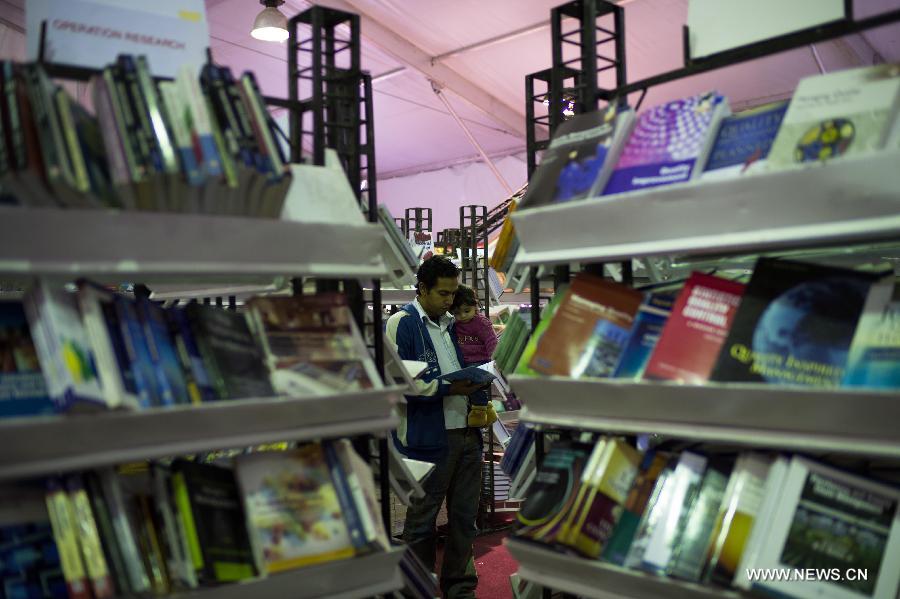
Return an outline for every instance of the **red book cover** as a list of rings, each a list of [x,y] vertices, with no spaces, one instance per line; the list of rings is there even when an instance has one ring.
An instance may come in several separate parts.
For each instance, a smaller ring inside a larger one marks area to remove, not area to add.
[[[693,384],[703,383],[708,380],[741,299],[745,285],[734,281],[694,272],[688,280],[678,298],[645,370],[644,378],[651,380],[669,380]]]

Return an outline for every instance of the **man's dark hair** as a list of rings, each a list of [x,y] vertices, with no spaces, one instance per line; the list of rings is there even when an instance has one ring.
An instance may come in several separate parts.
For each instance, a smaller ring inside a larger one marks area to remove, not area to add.
[[[463,306],[471,306],[478,307],[478,301],[474,289],[468,286],[462,284],[458,286],[453,303],[450,309],[451,312]]]
[[[419,267],[417,274],[417,283],[424,283],[426,290],[432,289],[437,283],[438,278],[456,278],[459,274],[459,269],[452,262],[449,258],[439,255],[434,255],[423,262]]]

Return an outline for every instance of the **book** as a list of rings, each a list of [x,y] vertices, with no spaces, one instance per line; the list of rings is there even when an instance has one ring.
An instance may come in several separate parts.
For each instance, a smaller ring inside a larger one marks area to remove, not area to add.
[[[144,334],[147,341],[160,395],[161,405],[166,406],[191,403],[180,358],[179,357],[170,331],[168,319],[162,307],[145,298],[138,298],[136,303],[139,317],[144,329]]]
[[[878,292],[879,286],[892,284],[882,274],[769,258],[759,258],[711,375],[711,380],[727,382],[761,382],[793,386],[836,387],[843,379],[851,342],[870,294]],[[885,303],[889,297],[889,292],[880,296]],[[880,311],[883,307],[869,305],[870,309]]]
[[[32,415],[36,415],[54,412],[55,406],[50,397],[22,302],[14,301],[1,301],[0,306],[0,417]]]
[[[665,103],[638,114],[633,130],[603,191],[603,195],[619,193],[688,181],[698,176],[712,145],[720,122],[729,112],[727,99],[715,91]]]
[[[347,304],[346,296],[334,293],[323,293],[309,296],[279,297],[256,297],[247,302],[250,318],[262,341],[269,367],[274,374],[282,374],[298,380],[298,384],[306,384],[313,393],[330,393],[381,387],[381,381]]]
[[[158,386],[157,374],[153,363],[145,330],[141,323],[135,302],[127,297],[117,294],[114,299],[115,316],[110,315],[108,322],[117,321],[130,366],[139,405],[143,407],[152,407],[161,405],[161,392]]]
[[[671,476],[667,478],[658,500],[652,510],[657,513],[651,516],[658,524],[648,531],[646,545],[640,556],[640,567],[651,572],[664,573],[668,567],[677,546],[678,537],[686,524],[690,513],[690,509],[698,492],[708,464],[708,457],[685,450],[680,456]]]
[[[794,165],[868,153],[882,148],[900,106],[900,65],[887,63],[807,77],[801,80],[796,89],[768,157],[768,169],[779,169]]]
[[[474,384],[481,384],[486,385],[497,379],[498,375],[495,363],[493,361],[476,366],[469,366],[440,376],[440,379],[448,382],[461,381],[468,381]]]
[[[733,177],[752,170],[762,170],[771,147],[788,107],[788,101],[779,101],[748,109],[724,118],[721,123],[708,159],[703,168],[702,180],[715,180]]]
[[[688,279],[678,297],[646,366],[643,377],[650,380],[669,380],[692,384],[700,384],[708,380],[738,307],[744,290],[744,284],[702,273],[694,272]]]
[[[885,303],[881,310],[865,308],[851,344],[847,367],[841,385],[849,387],[891,388],[900,388],[900,298]]]
[[[151,469],[151,490],[155,513],[153,520],[157,523],[159,540],[165,557],[165,569],[172,587],[178,589],[189,589],[198,587],[198,580],[189,555],[189,550],[183,526],[175,508],[170,487],[171,470],[160,464],[152,464]]]
[[[262,571],[273,573],[317,563],[352,557],[355,552],[322,446],[312,442],[287,453],[263,452],[241,456],[237,461],[237,476],[246,506],[249,528],[259,566]]]
[[[671,477],[679,458],[673,457],[666,465],[655,482],[644,509],[636,526],[628,550],[621,562],[622,566],[634,569],[639,568],[652,532],[659,523],[659,517],[662,512],[657,507],[668,479]]]
[[[580,554],[591,559],[597,559],[611,537],[637,473],[641,458],[640,452],[620,439],[611,439],[596,445],[591,460],[582,475],[581,487],[568,521],[563,524],[561,532],[557,537],[558,542],[573,548]]]
[[[262,351],[249,327],[245,314],[198,304],[190,304],[185,309],[199,351],[203,359],[203,363],[219,399],[236,399],[258,397],[270,397],[274,395]]]
[[[49,393],[59,411],[66,411],[76,406],[97,407],[116,407],[107,405],[96,368],[96,362],[91,345],[83,324],[75,295],[40,279],[27,292],[24,301],[24,307]]]
[[[46,503],[54,538],[59,552],[60,560],[70,599],[92,599],[92,594],[79,545],[79,533],[71,503],[60,480],[51,478],[47,482],[48,487],[46,499]]]
[[[640,306],[617,363],[611,374],[612,378],[623,378],[640,379],[659,338],[663,328],[670,315],[676,298],[672,295],[663,293],[648,293]]]
[[[785,478],[780,501],[775,511],[755,562],[749,568],[784,568],[794,571],[812,569],[821,574],[800,584],[791,581],[757,580],[753,586],[765,592],[806,599],[823,597],[847,599],[860,596],[882,599],[894,598],[900,586],[900,571],[895,567],[900,549],[900,515],[897,510],[900,493],[896,488],[796,456],[791,461]]]
[[[130,592],[130,585],[127,571],[122,553],[103,492],[99,475],[92,470],[83,474],[85,487],[90,504],[90,508],[96,523],[103,552],[106,562],[113,579],[114,585],[118,593],[123,594]]]
[[[234,472],[227,468],[177,459],[172,465],[172,488],[175,506],[184,522],[191,559],[195,570],[202,580],[221,582],[242,580],[256,575],[257,568],[249,537],[242,498],[238,488]]]
[[[336,450],[352,496],[357,507],[368,547],[375,550],[386,551],[390,549],[390,542],[381,516],[380,507],[371,465],[364,460],[355,450],[350,440],[346,439],[335,440]],[[403,458],[401,457],[401,463],[420,474],[422,465],[427,467],[429,472],[434,469],[434,464]],[[399,452],[390,444],[392,455],[399,456]],[[422,475],[416,480],[421,480],[426,475]]]
[[[761,455],[750,453],[742,453],[738,457],[730,476],[716,517],[715,526],[711,535],[705,566],[702,578],[707,581],[711,580],[723,584],[730,584],[734,578],[738,564],[761,508],[765,483],[772,461]]]
[[[586,273],[579,273],[572,281],[566,294],[561,301],[542,336],[529,363],[530,368],[541,374],[565,376],[576,378],[583,376],[609,376],[620,355],[643,297],[641,293],[630,288]]]
[[[183,308],[174,306],[166,310],[166,314],[169,320],[176,347],[182,363],[182,368],[185,373],[189,392],[193,403],[200,402],[213,401],[218,398],[216,391],[213,386],[192,330],[189,318]]]
[[[335,445],[329,439],[321,442],[322,447],[335,491],[355,554],[364,554],[369,551],[370,545],[362,515],[362,509],[367,509],[364,503],[358,505],[357,500],[361,491],[358,487],[358,479],[355,485],[357,487],[355,496],[348,479],[349,472],[345,470]]]
[[[622,148],[624,140],[628,137],[634,122],[634,112],[631,108],[611,103],[603,110],[576,115],[560,124],[555,131],[551,141],[530,181],[520,207],[531,208],[556,202],[566,202],[598,195],[603,189]]]
[[[25,522],[5,523],[0,526],[0,578],[4,597],[30,599],[69,599],[70,595],[62,572],[59,552],[49,520],[44,519]]]
[[[602,559],[618,565],[623,565],[632,543],[640,522],[658,479],[666,466],[669,458],[665,454],[651,450],[644,454],[641,464],[623,504],[623,509],[612,533],[608,539],[601,555]]]

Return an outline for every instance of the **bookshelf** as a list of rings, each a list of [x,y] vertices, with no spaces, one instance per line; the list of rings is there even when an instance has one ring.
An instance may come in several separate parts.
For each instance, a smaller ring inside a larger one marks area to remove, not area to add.
[[[900,151],[896,150],[825,164],[815,164],[794,170],[766,173],[723,181],[694,182],[513,212],[512,218],[521,244],[518,264],[531,266],[577,262],[607,262],[638,257],[671,254],[699,255],[736,253],[897,239],[900,235]]]
[[[519,564],[518,574],[521,578],[535,583],[544,587],[591,599],[656,599],[663,597],[670,599],[713,599],[725,598],[738,599],[750,596],[734,591],[664,578],[597,561],[575,558],[531,544],[511,539],[506,541],[506,547]]]
[[[384,230],[377,224],[342,225],[205,215],[87,210],[28,209],[2,208],[0,214],[0,275],[74,279],[80,277],[114,281],[137,280],[146,283],[188,281],[193,284],[220,282],[229,283],[266,282],[283,275],[334,278],[360,277],[375,278],[386,276],[387,271],[379,249]]]
[[[405,548],[396,547],[386,552],[310,566],[240,583],[205,588],[187,593],[172,595],[172,599],[242,599],[250,596],[256,599],[281,599],[288,597],[295,599],[332,598],[351,599],[375,596],[402,588],[403,584],[398,566]]]
[[[561,377],[536,378],[514,375],[509,382],[522,402],[521,420],[553,428],[568,428],[629,434],[650,432],[678,438],[753,446],[766,446],[804,451],[831,451],[887,457],[900,457],[900,433],[895,424],[900,418],[900,400],[897,393],[842,389],[831,391],[819,389],[748,384],[681,385],[669,383],[632,382],[614,379],[575,380]]]
[[[217,449],[245,447],[280,441],[309,441],[323,438],[384,433],[397,425],[393,407],[400,395],[396,387],[347,394],[293,398],[271,398],[227,400],[190,406],[58,416],[48,416],[0,420],[0,436],[3,440],[4,451],[0,457],[0,480],[78,470],[138,460],[182,455]]]

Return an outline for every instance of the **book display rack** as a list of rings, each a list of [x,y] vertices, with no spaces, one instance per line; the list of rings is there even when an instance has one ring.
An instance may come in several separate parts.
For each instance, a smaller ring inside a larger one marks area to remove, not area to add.
[[[325,165],[325,148],[336,150],[369,223],[361,225],[328,225],[222,215],[3,207],[0,211],[0,279],[16,283],[38,278],[68,283],[84,277],[107,285],[140,284],[157,302],[228,296],[231,310],[236,309],[236,297],[285,290],[293,279],[295,290],[302,290],[304,279],[315,281],[319,290],[343,290],[361,328],[371,326],[371,347],[379,375],[384,373],[380,281],[389,275],[382,254],[385,231],[378,223],[371,80],[359,64],[359,16],[336,10],[316,6],[289,20],[289,99],[263,98],[265,102],[290,111],[290,161]],[[402,391],[399,387],[378,385],[371,389],[322,395],[266,397],[101,413],[30,416],[0,420],[3,454],[0,458],[0,481],[8,482],[155,459],[281,443],[353,438],[363,446],[377,440],[381,455],[387,455],[386,437],[397,424],[394,407]],[[361,551],[359,557],[325,562],[231,584],[197,588],[171,595],[182,597],[364,597],[397,591],[403,587],[399,566],[403,550],[392,548],[373,552]],[[41,64],[52,78],[86,80],[98,71],[65,65]],[[360,280],[372,280],[373,322],[366,323]],[[389,495],[388,462],[380,460],[381,497]],[[338,68],[338,53],[350,54],[349,68]],[[311,98],[299,98],[301,83],[313,92]],[[362,495],[344,482],[339,493]],[[382,503],[381,518],[389,525],[388,505]],[[363,180],[367,182],[365,206],[359,193]],[[311,157],[301,157],[301,147],[312,147]],[[314,66],[302,67],[297,60],[300,54]]]
[[[729,179],[656,187],[619,196],[593,198],[518,210],[510,216],[520,243],[517,263],[531,268],[533,293],[538,293],[538,268],[553,266],[557,285],[568,283],[570,265],[579,264],[583,271],[601,276],[612,263],[622,263],[620,281],[633,284],[632,260],[674,255],[688,265],[749,271],[753,260],[741,261],[743,256],[790,256],[795,250],[813,248],[809,255],[836,256],[839,264],[853,261],[847,246],[892,247],[900,238],[900,154],[895,147],[870,154]],[[900,454],[900,438],[893,424],[900,418],[900,395],[896,390],[790,387],[735,383],[683,384],[515,375],[508,380],[522,404],[521,421],[537,426],[536,452],[539,465],[545,456],[543,434],[570,436],[581,431],[630,435],[654,435],[695,444],[708,443],[741,449],[755,448],[895,463]],[[529,177],[537,170],[539,153],[549,147],[548,137],[568,116],[596,110],[599,103],[616,103],[639,95],[636,111],[649,87],[871,28],[900,21],[900,10],[854,20],[852,2],[847,2],[843,20],[699,59],[687,55],[688,32],[685,28],[685,68],[634,82],[626,81],[624,8],[599,0],[569,3],[552,10],[553,68],[526,77]],[[519,563],[518,578],[542,586],[546,598],[552,591],[592,598],[711,597],[750,597],[743,591],[690,583],[575,555],[552,546],[511,538],[506,545]],[[613,71],[615,84],[606,90],[598,87],[598,73]],[[564,61],[562,47],[573,47],[579,58]],[[534,327],[539,321],[537,297],[531,304]],[[535,116],[539,104],[550,105],[545,116]]]

